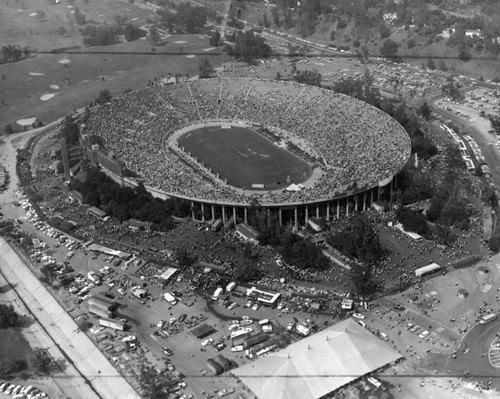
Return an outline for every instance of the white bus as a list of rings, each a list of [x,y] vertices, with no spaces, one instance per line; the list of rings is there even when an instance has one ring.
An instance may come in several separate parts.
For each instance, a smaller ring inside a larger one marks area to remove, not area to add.
[[[478,322],[482,325],[488,324],[489,323],[497,319],[496,314],[491,313],[481,317],[480,321]]]

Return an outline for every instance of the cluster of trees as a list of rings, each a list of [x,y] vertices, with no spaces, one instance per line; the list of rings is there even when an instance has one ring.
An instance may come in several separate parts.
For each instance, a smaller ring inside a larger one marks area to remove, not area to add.
[[[301,71],[297,71],[295,75],[295,79],[298,83],[302,83],[310,85],[317,86],[321,87],[321,81],[322,77],[319,71],[315,70],[311,71],[312,70],[303,70]]]
[[[415,232],[422,235],[434,234],[437,239],[445,243],[451,243],[456,237],[452,232],[452,228],[464,229],[468,228],[472,211],[472,207],[466,195],[466,185],[463,180],[465,175],[465,166],[462,160],[461,155],[457,147],[449,145],[445,149],[439,162],[431,162],[429,171],[425,172],[409,165],[399,176],[398,202],[403,205],[426,199],[431,200],[425,214],[404,208],[400,209],[397,214],[398,219],[403,225],[406,230]],[[491,203],[495,203],[497,197],[488,191],[483,198]],[[436,170],[437,167],[442,168],[445,172]]]
[[[200,33],[207,22],[208,16],[207,8],[204,7],[194,6],[187,2],[183,3],[177,4],[170,4],[168,8],[164,7],[158,10],[157,13],[160,18],[160,26],[172,33]]]
[[[12,327],[16,326],[19,318],[19,316],[14,309],[12,305],[0,304],[0,328],[5,328]]]
[[[116,218],[122,222],[131,218],[154,223],[152,228],[158,230],[171,230],[174,226],[172,216],[184,217],[190,214],[190,206],[188,202],[183,200],[173,199],[164,200],[154,197],[147,191],[141,182],[136,188],[122,187],[96,168],[91,166],[85,167],[85,179],[73,179],[70,184],[70,189],[78,191],[82,193],[85,203],[101,208],[111,216]]]
[[[322,270],[327,268],[330,262],[323,254],[320,248],[307,238],[306,238],[285,230],[274,216],[268,219],[268,214],[257,207],[249,209],[249,223],[259,232],[258,239],[261,245],[270,245],[276,247],[279,252],[286,263],[293,265],[301,269],[313,269]]]
[[[270,56],[272,52],[270,47],[261,36],[257,36],[253,31],[246,31],[244,32],[237,32],[237,33],[232,40],[235,42],[235,46],[226,45],[224,49],[230,56],[233,56],[249,64],[254,64],[258,58],[266,58]]]
[[[65,118],[61,127],[60,133],[59,133],[61,137],[65,138],[68,146],[73,146],[78,144],[80,132],[79,127],[75,120],[69,115],[65,117]]]
[[[407,231],[413,232],[425,236],[428,232],[428,227],[425,216],[421,212],[415,211],[409,208],[404,207],[400,207],[396,215],[398,221],[402,224],[404,229]]]
[[[348,256],[357,260],[351,268],[351,279],[358,293],[362,297],[368,297],[376,291],[376,285],[374,281],[373,270],[376,265],[386,256],[386,251],[381,244],[372,222],[364,214],[359,214],[354,216],[346,226],[340,231],[330,235],[327,241],[330,245]]]
[[[131,23],[124,25],[98,26],[92,25],[88,25],[79,31],[83,37],[83,44],[87,46],[99,46],[115,44],[117,41],[117,36],[124,35],[126,41],[133,41],[147,35],[146,31]]]
[[[15,62],[25,58],[28,58],[31,52],[27,46],[25,46],[22,48],[18,45],[7,45],[2,47],[2,62],[6,63],[9,62]]]

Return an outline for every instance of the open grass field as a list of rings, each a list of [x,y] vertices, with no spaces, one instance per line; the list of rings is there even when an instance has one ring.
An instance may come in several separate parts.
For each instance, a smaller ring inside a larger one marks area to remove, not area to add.
[[[263,184],[266,190],[284,188],[293,183],[299,183],[308,179],[312,173],[312,169],[309,164],[289,152],[278,147],[262,136],[248,128],[234,127],[227,129],[216,127],[206,127],[188,133],[178,138],[178,143],[222,178],[227,180],[230,185],[245,189],[251,189],[253,184]]]
[[[7,328],[5,329],[0,329],[0,363],[8,362],[15,360],[26,360],[29,364],[29,360],[33,357],[33,351],[28,343],[17,329],[13,328]]]
[[[4,130],[5,125],[10,124],[17,130],[22,130],[15,122],[24,117],[36,117],[44,123],[48,123],[86,105],[98,95],[100,90],[107,89],[115,96],[121,95],[126,88],[137,89],[145,87],[151,78],[173,74],[194,75],[198,73],[199,57],[206,54],[215,68],[223,62],[229,61],[230,57],[216,54],[208,42],[208,35],[174,35],[164,38],[164,44],[153,48],[147,39],[101,47],[82,47],[81,27],[74,20],[74,7],[78,7],[88,20],[94,21],[99,25],[105,23],[114,24],[113,15],[126,16],[128,21],[140,26],[146,23],[146,18],[154,13],[122,0],[76,0],[72,1],[62,0],[57,4],[51,1],[0,0],[0,36],[2,45],[28,46],[32,50],[45,52],[65,48],[72,53],[42,54],[33,53],[31,57],[14,63],[0,64],[0,133]],[[68,58],[71,62],[66,66],[59,62]],[[62,35],[58,33],[61,26],[67,31]],[[43,19],[36,15],[37,11],[42,12]]]
[[[151,47],[148,41],[144,40],[101,47],[94,47],[70,54],[43,54],[19,62],[0,65],[0,75],[5,76],[0,81],[0,129],[9,123],[15,126],[15,121],[24,117],[36,117],[45,123],[52,121],[86,105],[96,97],[100,90],[107,89],[115,96],[121,95],[126,88],[139,89],[147,86],[148,80],[158,76],[174,75],[178,73],[194,75],[198,73],[199,53],[210,53],[202,51],[210,47],[207,37],[199,35],[175,35],[167,39],[167,44],[158,48],[158,52],[151,54],[140,54],[140,52],[149,52]],[[210,56],[210,61],[214,67],[231,59],[224,55]],[[52,98],[42,102],[41,97],[45,94],[55,94]],[[59,62],[64,59],[70,59],[67,67]],[[98,53],[103,52],[117,52],[113,54]],[[52,89],[50,85],[56,85],[58,89]],[[174,55],[168,53],[181,53]]]

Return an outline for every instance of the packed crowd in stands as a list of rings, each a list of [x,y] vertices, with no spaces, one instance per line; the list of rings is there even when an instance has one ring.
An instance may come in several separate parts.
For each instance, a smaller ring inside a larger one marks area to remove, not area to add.
[[[277,191],[259,191],[261,204],[296,203],[328,199],[341,195],[355,181],[358,188],[371,187],[397,173],[409,158],[411,147],[409,137],[399,124],[382,112],[350,97],[324,89],[292,83],[252,79],[206,79],[172,86],[149,88],[129,93],[102,106],[94,113],[86,125],[86,134],[101,136],[106,148],[123,161],[145,184],[175,195],[218,202],[249,204],[250,194],[208,177],[198,169],[196,162],[188,162],[170,147],[168,140],[174,132],[195,123],[221,121],[233,123],[247,121],[262,126],[271,126],[287,132],[299,142],[308,143],[327,163],[322,174],[312,187],[297,192]],[[312,153],[305,148],[303,152]]]

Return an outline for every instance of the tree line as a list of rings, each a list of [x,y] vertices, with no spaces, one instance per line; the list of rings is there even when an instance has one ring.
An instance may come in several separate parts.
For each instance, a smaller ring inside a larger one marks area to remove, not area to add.
[[[84,165],[84,176],[72,179],[70,183],[70,189],[79,191],[83,196],[85,202],[91,206],[95,206],[103,210],[121,222],[132,218],[153,223],[152,229],[165,231],[174,228],[174,222],[171,216],[184,217],[190,215],[190,204],[186,201],[178,199],[173,199],[163,200],[152,196],[145,188],[142,182],[135,188],[121,186],[110,178],[104,173],[95,167],[90,165]]]

